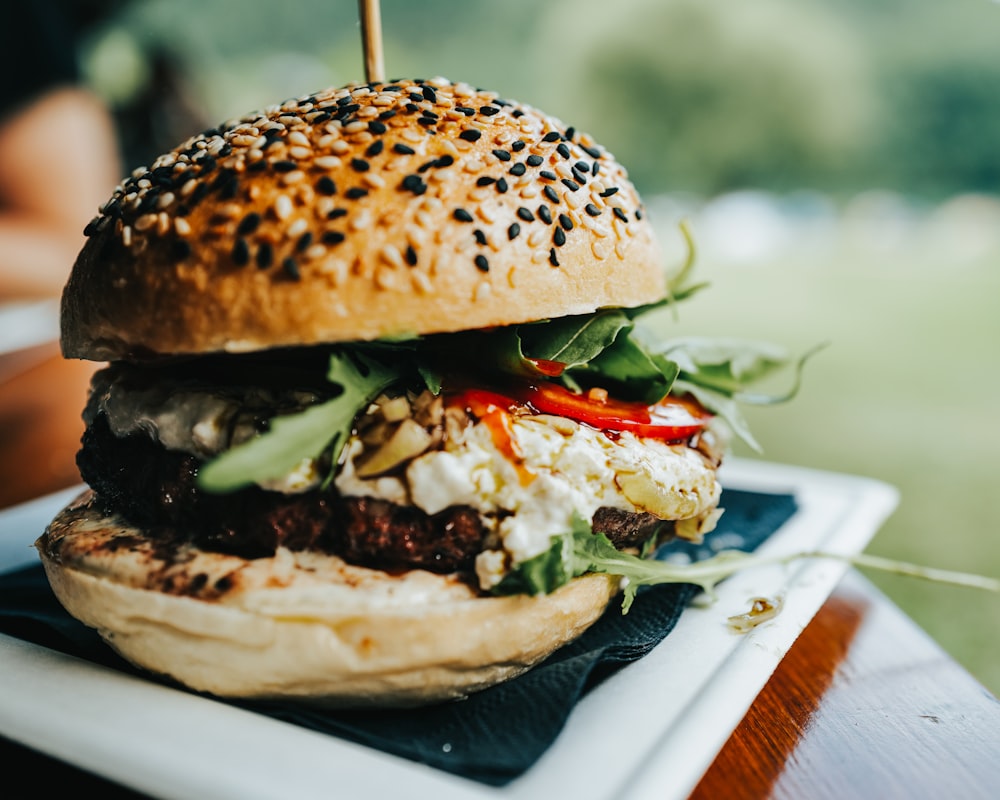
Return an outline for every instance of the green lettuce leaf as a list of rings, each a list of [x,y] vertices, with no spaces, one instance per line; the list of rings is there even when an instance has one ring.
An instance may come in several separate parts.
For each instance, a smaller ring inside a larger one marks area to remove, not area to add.
[[[198,486],[207,492],[227,493],[255,483],[279,478],[289,473],[305,459],[317,457],[333,443],[332,457],[334,465],[350,434],[357,412],[400,378],[399,369],[383,364],[356,351],[352,353],[335,353],[330,359],[327,378],[342,390],[336,397],[297,413],[274,418],[268,431],[225,452],[201,468],[198,475]]]

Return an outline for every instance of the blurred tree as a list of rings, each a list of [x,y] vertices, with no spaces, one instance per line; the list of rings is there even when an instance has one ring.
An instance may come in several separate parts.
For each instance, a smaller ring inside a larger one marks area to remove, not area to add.
[[[647,0],[589,16],[589,25],[601,33],[587,36],[575,25],[574,34],[582,44],[575,57],[579,67],[575,84],[581,88],[578,119],[630,166],[634,179],[643,188],[712,193],[750,185],[784,189],[816,184],[835,185],[864,148],[872,119],[867,57],[848,28],[820,4],[758,0],[751,4],[734,4],[719,0],[674,0],[668,3]]]

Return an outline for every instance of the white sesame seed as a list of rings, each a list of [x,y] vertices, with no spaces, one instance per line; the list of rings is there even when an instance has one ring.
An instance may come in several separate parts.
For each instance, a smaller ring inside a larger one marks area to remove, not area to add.
[[[443,151],[454,158],[458,157],[460,153],[453,140],[449,139],[442,139],[438,141]]]
[[[537,197],[540,191],[537,185],[533,182],[529,182],[519,188],[519,194],[522,198],[529,199]]]
[[[481,204],[475,209],[478,216],[485,222],[491,224],[495,222],[497,218],[497,211],[491,204]]]
[[[287,138],[289,144],[310,148],[311,143],[307,136],[299,130],[291,131]]]
[[[174,227],[176,234],[182,237],[186,237],[190,235],[192,230],[190,224],[187,220],[181,217],[176,217],[174,220]]]
[[[338,155],[343,155],[349,152],[351,150],[349,143],[341,139],[341,140],[334,141],[330,147],[331,152]]]
[[[157,231],[159,235],[164,236],[170,231],[171,223],[169,215],[165,212],[161,211],[157,216]]]
[[[534,247],[538,247],[547,238],[548,234],[546,229],[537,228],[532,230],[527,239],[529,246]]]
[[[490,282],[483,280],[478,283],[475,289],[473,298],[474,302],[483,302],[489,299],[489,298],[492,293],[492,288]]]
[[[594,240],[591,244],[591,250],[595,257],[600,260],[606,259],[610,252],[610,248],[607,243],[599,240]]]
[[[287,195],[280,195],[275,199],[274,208],[275,215],[279,218],[283,220],[288,218],[291,214],[293,210],[292,200]]]
[[[356,232],[371,227],[373,220],[372,213],[367,209],[361,209],[352,216],[349,223],[349,227]]]
[[[548,261],[549,257],[549,251],[542,249],[538,250],[534,250],[531,255],[531,261],[536,264],[541,263]]]
[[[619,242],[615,244],[615,248],[614,248],[616,256],[621,260],[625,260],[626,256],[625,255],[626,250],[625,246],[623,242],[619,241]]]
[[[301,217],[294,220],[287,228],[287,235],[291,238],[296,238],[302,234],[305,233],[309,226],[309,224],[307,220]]]
[[[192,178],[185,182],[181,188],[180,193],[182,197],[186,197],[190,195],[196,188],[198,184],[197,179]]]
[[[369,172],[362,175],[362,182],[372,189],[381,189],[386,185],[386,181],[380,174]]]
[[[327,249],[324,245],[318,243],[310,246],[305,253],[305,257],[310,260],[317,260],[325,256]]]
[[[575,209],[584,204],[585,198],[580,196],[579,193],[567,191],[563,194],[563,199],[569,207]]]
[[[451,169],[443,169],[434,170],[428,177],[428,181],[431,181],[441,183],[447,183],[453,181],[455,177],[455,172]]]
[[[422,270],[411,270],[411,279],[415,289],[422,294],[431,294],[433,291],[433,285],[429,277]]]
[[[309,159],[312,155],[312,149],[307,147],[297,146],[290,148],[288,152],[290,157],[301,161]]]
[[[298,183],[305,178],[305,173],[300,170],[294,170],[284,174],[281,180],[284,185],[290,185]]]
[[[421,131],[411,128],[404,128],[401,134],[401,138],[411,143],[419,143],[425,138],[425,134]]]
[[[170,206],[175,200],[175,195],[171,192],[165,192],[157,198],[157,208],[162,210]]]
[[[391,244],[386,244],[380,249],[379,254],[380,258],[393,267],[404,268],[404,261],[402,255],[397,247]]]
[[[556,163],[553,168],[555,172],[560,178],[573,179],[573,174],[571,168],[563,161]]]
[[[157,214],[145,214],[136,219],[134,225],[135,230],[139,232],[143,232],[153,227],[157,222]]]
[[[369,119],[376,116],[380,113],[376,107],[370,105],[361,108],[356,113],[358,118],[365,119]]]
[[[367,130],[367,122],[359,120],[355,120],[343,126],[343,132],[347,134],[356,134]]]
[[[420,227],[426,229],[430,229],[434,226],[434,221],[433,217],[429,211],[421,209],[415,213],[415,220]]]
[[[472,174],[483,171],[485,168],[485,163],[477,157],[473,157],[466,160],[463,165],[464,172],[465,171]]]
[[[326,260],[321,267],[322,272],[331,278],[334,286],[339,286],[345,281],[348,273],[348,263],[340,259]]]
[[[505,130],[499,132],[494,138],[495,143],[502,146],[508,144],[514,140],[514,134]]]
[[[400,288],[399,283],[400,283],[398,274],[396,270],[386,265],[380,265],[375,272],[375,283],[378,288],[384,290],[390,290]]]
[[[121,238],[122,242],[125,247],[130,247],[132,242],[132,228],[129,226],[123,226],[121,233]]]
[[[397,96],[393,93],[379,93],[372,101],[372,106],[383,107],[394,105]]]
[[[331,197],[325,196],[321,196],[316,201],[316,212],[318,217],[323,218],[328,217],[329,213],[333,211],[335,207],[335,202]]]
[[[140,190],[146,190],[151,189],[152,185],[151,181],[147,178],[143,178],[137,181],[137,185]]]
[[[238,135],[232,136],[230,140],[233,145],[240,147],[249,147],[254,145],[257,140],[255,137],[243,134],[244,135]]]

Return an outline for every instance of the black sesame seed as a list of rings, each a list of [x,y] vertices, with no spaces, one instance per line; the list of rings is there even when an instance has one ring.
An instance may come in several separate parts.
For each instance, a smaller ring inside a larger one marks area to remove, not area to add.
[[[541,204],[538,209],[537,212],[540,219],[547,224],[552,224],[553,219],[550,210],[547,205]]]
[[[418,124],[428,127],[434,126],[437,122],[436,118],[425,115],[417,119]]]
[[[297,241],[295,247],[297,251],[302,252],[306,250],[311,245],[313,240],[313,236],[312,232],[308,231],[302,234]]]
[[[331,177],[324,175],[317,180],[315,184],[316,191],[323,195],[332,195],[336,193],[337,189],[335,181]]]
[[[345,209],[337,208],[330,211],[327,215],[327,219],[336,219],[347,215],[347,210]]]
[[[322,243],[329,245],[335,245],[343,242],[346,235],[338,231],[329,230],[324,232],[322,236]]]
[[[493,155],[497,157],[500,161],[506,162],[510,161],[512,156],[508,151],[501,149],[493,149],[492,151]]]
[[[390,119],[395,116],[397,112],[391,109],[378,114],[378,120],[383,121]],[[314,119],[314,124],[317,124],[315,120]]]
[[[486,245],[488,244],[486,236],[484,232],[480,229],[474,229],[474,237],[477,243],[481,245]]]
[[[473,222],[473,218],[471,214],[466,210],[462,208],[456,208],[453,213],[454,218],[458,221],[465,222]]]
[[[508,185],[505,179],[501,177],[497,180],[496,184],[496,188],[499,193],[506,193],[508,189]]]
[[[524,111],[520,109],[515,109],[515,110],[511,112],[513,117],[518,118],[520,118],[524,116]]]
[[[489,176],[482,176],[477,179],[476,184],[478,186],[487,186],[492,184],[496,182],[496,179]]]
[[[585,173],[590,171],[590,166],[587,162],[580,160],[582,161],[577,161],[574,165],[575,168],[580,171]]]
[[[490,268],[489,263],[487,259],[484,255],[480,254],[475,257],[474,262],[476,266],[480,271],[484,272],[488,272]]]
[[[566,236],[564,230],[560,227],[556,227],[554,231],[553,238],[553,243],[558,247],[564,245],[566,241]]]
[[[557,193],[553,187],[548,185],[543,188],[543,193],[551,202],[555,203],[559,203],[560,199]]]
[[[416,266],[418,262],[418,258],[415,250],[412,245],[408,245],[405,252],[405,258],[408,265],[412,266]]]
[[[479,112],[484,115],[488,116],[492,116],[497,114],[500,110],[499,108],[492,106],[484,106],[479,108]]]
[[[358,172],[365,172],[369,170],[370,166],[369,162],[363,159],[359,158],[355,158],[351,160],[350,164],[353,169]]]
[[[414,113],[420,110],[418,106],[413,103],[408,103],[405,107],[406,111],[411,112],[409,113]],[[421,97],[417,99],[422,99]]]
[[[518,217],[524,221],[529,222],[534,221],[535,218],[533,213],[529,209],[525,207],[519,207],[516,212]]]
[[[375,140],[365,151],[366,157],[372,157],[381,153],[384,148],[384,140]]]
[[[590,172],[594,176],[598,175],[600,168],[599,162],[595,161],[592,164]]]
[[[337,100],[337,106],[343,106],[349,104],[353,99],[352,95],[348,95]]]
[[[97,217],[90,220],[83,230],[83,235],[86,237],[90,237],[98,231],[101,217]]]
[[[170,256],[175,261],[180,261],[185,259],[192,254],[192,249],[190,245],[186,240],[178,238],[173,240],[170,247]]]
[[[462,131],[459,135],[460,138],[466,141],[473,142],[478,141],[481,137],[481,132],[477,129],[472,128]]]
[[[626,213],[619,207],[615,206],[613,209],[615,216],[624,222],[628,222],[628,217]]]
[[[293,171],[299,167],[296,162],[289,160],[275,160],[272,164],[273,169],[278,172],[284,173]]]
[[[601,151],[595,147],[581,146],[582,148],[587,154],[596,159],[601,157]]]
[[[566,139],[571,140],[574,138],[576,132],[574,127],[572,126],[566,129],[565,136]]]
[[[562,138],[561,134],[556,131],[551,131],[545,135],[542,139],[543,142],[551,142],[556,141]]]
[[[291,257],[286,257],[282,263],[282,268],[288,277],[294,280],[299,280],[301,277],[297,262]]]
[[[408,146],[401,143],[397,143],[393,145],[393,149],[397,154],[406,155],[411,155],[415,154],[415,150]]]
[[[332,118],[332,115],[328,112],[323,111],[316,115],[311,121],[313,125],[319,125],[327,121]]]
[[[525,148],[526,144],[523,140],[517,140],[511,144],[511,149],[515,152],[519,152]]]
[[[521,176],[525,174],[526,170],[526,166],[522,163],[516,163],[509,169],[510,174],[517,176]]]
[[[507,232],[509,240],[513,240],[519,235],[520,231],[520,225],[515,222],[510,225]]]
[[[467,116],[471,116],[476,113],[475,109],[468,107],[460,106],[456,106],[455,110]]]
[[[560,266],[560,265],[555,248],[550,248],[549,261],[552,266]]]
[[[565,159],[570,159],[570,151],[568,146],[564,143],[560,143],[556,149],[559,154]]]
[[[598,216],[602,213],[600,208],[590,202],[585,206],[585,210],[587,214],[594,217]]]
[[[433,103],[436,103],[437,99],[436,93],[432,87],[425,85],[422,89],[423,98]]]
[[[408,92],[409,99],[415,102],[419,102],[425,99],[422,94],[418,92]]]
[[[412,174],[405,176],[401,183],[401,188],[408,191],[412,192],[416,195],[421,195],[425,193],[427,189],[427,184],[417,175]]]
[[[600,197],[609,197],[615,194],[619,191],[619,187],[611,187],[600,193]]]
[[[387,129],[385,124],[380,121],[374,120],[369,122],[368,129],[370,132],[377,135],[385,133]]]
[[[572,170],[572,173],[576,182],[580,184],[586,184],[587,180],[587,176],[583,173],[582,173],[574,167]]]
[[[554,173],[550,171],[546,170],[542,170],[539,174],[543,179],[554,181],[558,179],[558,176]]]
[[[572,219],[568,215],[564,214],[559,214],[558,219],[560,224],[564,229],[568,231],[573,229],[574,225]]]
[[[266,161],[261,159],[256,161],[251,162],[246,166],[246,170],[250,172],[258,172],[266,169],[268,165]]]
[[[451,166],[454,162],[453,156],[446,154],[437,159],[435,166],[438,167],[446,167]]]
[[[259,246],[256,256],[256,263],[259,269],[267,269],[273,264],[273,250],[271,245],[267,242],[262,242]]]
[[[250,212],[240,222],[237,228],[237,233],[240,235],[245,235],[253,233],[258,227],[261,221],[261,215],[255,212]]]
[[[250,255],[249,246],[246,239],[240,238],[236,240],[232,249],[231,254],[232,261],[238,266],[242,266],[248,263]]]
[[[638,208],[635,212],[635,218],[640,221],[643,217],[642,211]]]
[[[532,154],[527,157],[526,161],[529,166],[536,167],[541,165],[545,160],[540,156]]]
[[[366,189],[361,187],[352,187],[345,192],[346,196],[350,199],[359,199],[368,195],[369,191]]]
[[[580,189],[580,185],[573,180],[564,178],[560,181],[568,188],[574,192]]]

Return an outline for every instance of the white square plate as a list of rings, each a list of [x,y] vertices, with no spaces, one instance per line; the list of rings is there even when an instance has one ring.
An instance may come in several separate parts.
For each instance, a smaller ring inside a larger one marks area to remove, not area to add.
[[[751,568],[726,580],[718,589],[718,602],[688,607],[670,635],[648,655],[622,669],[585,696],[548,752],[524,775],[501,789],[485,786],[369,748],[125,674],[0,634],[0,734],[154,797],[171,798],[355,798],[402,796],[409,798],[506,800],[569,797],[579,800],[622,798],[682,799],[690,794],[786,653],[849,567],[841,559],[809,559],[782,566]],[[849,556],[861,552],[899,501],[895,488],[872,479],[734,458],[720,472],[724,486],[744,490],[795,494],[799,510],[757,551],[764,556],[817,550]],[[59,508],[76,492],[72,489],[0,513],[0,573],[37,562],[31,544]],[[779,615],[741,635],[726,625],[727,617],[748,611],[752,597],[784,598]]]

